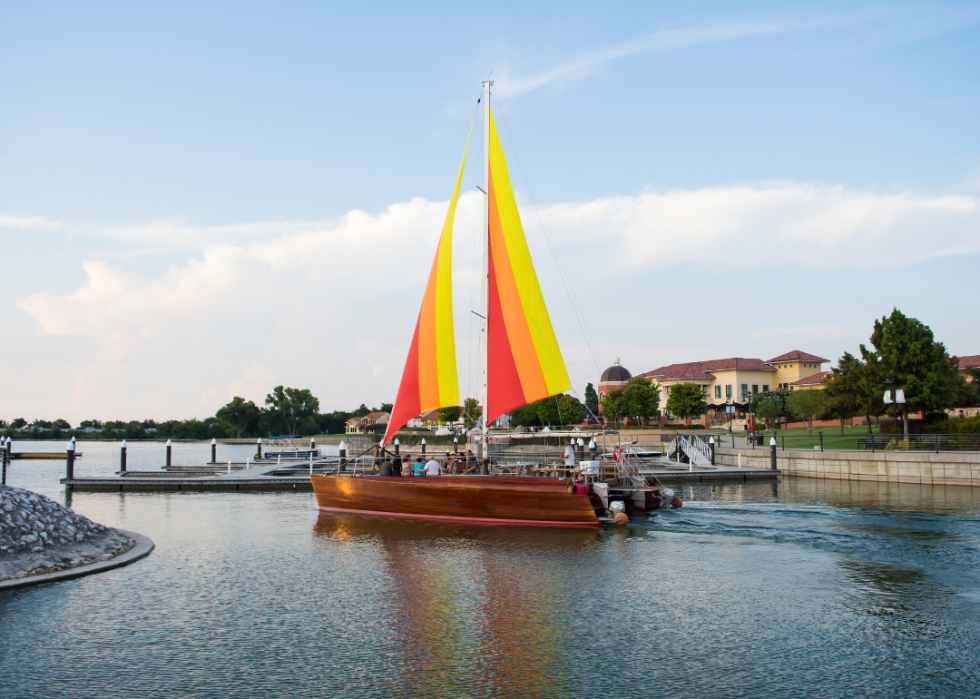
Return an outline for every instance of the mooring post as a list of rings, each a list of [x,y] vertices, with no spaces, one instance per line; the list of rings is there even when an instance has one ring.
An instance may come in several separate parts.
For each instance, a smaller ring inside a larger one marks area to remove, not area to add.
[[[214,437],[211,444],[211,454],[210,463],[216,463],[216,439]]]
[[[710,457],[710,464],[715,466],[715,441],[713,436],[709,437]]]
[[[260,436],[257,441],[257,446],[256,459],[258,460],[262,458],[262,439]]]
[[[770,442],[770,458],[771,470],[777,470],[777,451],[776,447],[777,443],[775,437],[771,437]]]
[[[74,479],[74,467],[75,451],[73,443],[69,442],[66,449],[66,479]]]
[[[344,471],[346,466],[345,462],[347,455],[347,447],[346,443],[342,440],[339,446],[339,457],[340,461],[339,468],[340,471]]]
[[[169,438],[166,445],[166,466],[170,468],[172,461],[172,442]]]
[[[124,438],[121,445],[120,456],[120,472],[125,473],[127,469],[127,442]]]
[[[7,460],[7,456],[6,443],[0,438],[0,460],[2,460],[2,478],[0,478],[0,485],[6,485]]]
[[[400,456],[400,442],[398,438],[397,437],[394,441],[394,452],[395,456]]]
[[[315,438],[311,437],[310,442],[310,450],[311,452],[315,450],[316,448]]]
[[[421,451],[423,458],[426,454],[426,441],[424,437],[421,441]]]

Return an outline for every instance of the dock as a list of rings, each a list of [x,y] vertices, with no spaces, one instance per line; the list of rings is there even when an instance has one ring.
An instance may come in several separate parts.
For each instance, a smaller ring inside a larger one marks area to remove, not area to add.
[[[128,471],[113,476],[64,478],[60,481],[67,491],[88,492],[136,492],[159,491],[183,492],[312,491],[308,462],[294,465],[278,464],[255,466],[246,469],[243,464],[227,473],[227,463],[222,467],[214,467],[210,464],[202,467],[172,467],[162,472]],[[777,470],[716,466],[701,466],[690,470],[686,468],[649,468],[640,470],[643,476],[656,479],[663,483],[698,483],[712,481],[746,481],[750,479],[774,479],[781,473]],[[336,473],[336,462],[314,463],[313,474]],[[363,473],[370,468],[359,466],[358,472]]]

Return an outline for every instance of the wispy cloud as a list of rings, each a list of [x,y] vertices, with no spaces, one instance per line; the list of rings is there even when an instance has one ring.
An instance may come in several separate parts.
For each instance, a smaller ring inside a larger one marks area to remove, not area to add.
[[[703,45],[747,37],[782,32],[786,28],[773,24],[738,23],[711,27],[659,31],[640,40],[613,46],[590,52],[549,69],[529,76],[511,78],[505,75],[499,80],[498,90],[503,94],[513,96],[525,94],[551,83],[559,83],[591,75],[614,60],[642,53],[661,52]]]

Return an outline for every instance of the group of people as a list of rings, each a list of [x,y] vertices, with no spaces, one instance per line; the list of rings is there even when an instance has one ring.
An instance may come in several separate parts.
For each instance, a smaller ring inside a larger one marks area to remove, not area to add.
[[[380,467],[380,475],[385,476],[413,476],[417,477],[438,476],[442,475],[442,465],[434,455],[427,461],[421,455],[416,457],[414,463],[409,462],[407,458],[403,464],[401,455],[393,458],[387,457]],[[455,465],[464,463],[469,467],[475,466],[476,458],[471,450],[467,450],[465,457],[456,458],[447,451],[445,461],[447,471],[453,473]]]

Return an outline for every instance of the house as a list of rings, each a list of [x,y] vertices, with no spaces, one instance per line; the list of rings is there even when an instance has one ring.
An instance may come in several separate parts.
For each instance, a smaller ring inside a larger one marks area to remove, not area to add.
[[[967,373],[967,368],[971,366],[980,367],[980,355],[972,355],[968,356],[959,357],[959,364],[958,369],[960,374],[966,378],[967,382],[971,382],[972,378]]]
[[[361,434],[382,431],[387,424],[390,418],[390,414],[386,412],[376,411],[363,416],[349,418],[346,422],[346,434]]]
[[[711,412],[722,412],[725,404],[732,404],[744,410],[756,394],[779,388],[794,390],[797,382],[822,372],[822,364],[830,362],[826,359],[795,350],[766,361],[756,358],[743,358],[739,357],[673,364],[662,367],[637,375],[652,379],[662,390],[661,409],[665,408],[672,387],[680,383],[693,383],[700,386]]]
[[[407,427],[412,428],[419,428],[436,424],[443,424],[440,415],[440,409],[436,408],[411,419],[407,422]]]
[[[824,389],[827,385],[822,380],[832,372],[828,371],[822,371],[792,382],[789,386],[790,390]]]

